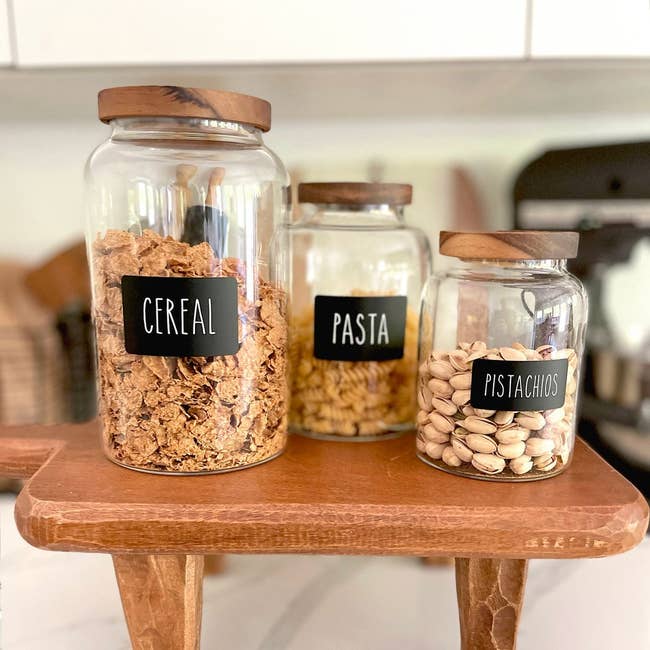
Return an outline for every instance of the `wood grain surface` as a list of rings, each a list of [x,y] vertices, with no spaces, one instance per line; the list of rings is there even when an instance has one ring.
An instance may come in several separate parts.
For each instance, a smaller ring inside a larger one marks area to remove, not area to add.
[[[527,565],[527,560],[497,559],[478,559],[456,558],[456,583],[461,633],[461,650],[514,650],[519,619],[523,602]]]
[[[203,557],[190,555],[114,555],[113,559],[116,576],[133,650],[199,650],[200,636],[202,605]]]
[[[349,205],[407,205],[411,203],[412,197],[412,186],[408,184],[394,183],[345,182],[323,182],[319,183],[299,183],[298,188],[298,203]]]
[[[82,426],[0,429],[0,473],[16,474],[17,461],[28,476],[44,455],[43,439],[64,439],[66,444],[49,446],[51,456],[26,485],[16,503],[16,520],[21,534],[34,546],[50,549],[114,553],[277,553],[432,555],[460,557],[534,558],[599,557],[626,551],[640,542],[648,524],[648,505],[637,489],[579,440],[573,463],[564,474],[544,481],[521,484],[491,483],[451,475],[425,465],[415,457],[413,436],[367,444],[350,444],[291,437],[287,450],[280,458],[258,467],[220,475],[189,477],[153,476],[118,467],[102,456],[96,422]],[[27,444],[34,438],[34,457],[28,459]]]
[[[442,255],[466,259],[517,260],[570,259],[577,257],[579,234],[575,232],[557,231],[506,231],[484,232],[461,232],[441,231],[439,238],[439,250]]]
[[[133,117],[172,117],[208,119],[236,122],[250,125],[264,131],[269,131],[271,123],[271,104],[265,100],[252,96],[228,91],[174,86],[127,86],[104,89],[100,91],[98,97],[98,114],[101,121],[108,122],[114,119]]]

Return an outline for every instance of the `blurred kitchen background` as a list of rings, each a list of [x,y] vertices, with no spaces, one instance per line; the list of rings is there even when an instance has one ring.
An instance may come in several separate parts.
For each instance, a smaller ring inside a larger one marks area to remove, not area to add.
[[[261,96],[273,104],[273,126],[265,140],[289,168],[293,181],[381,180],[413,183],[415,197],[406,219],[429,234],[435,251],[439,229],[558,228],[584,230],[580,256],[572,268],[588,286],[592,303],[581,434],[648,496],[650,492],[650,240],[650,6],[646,0],[595,1],[591,0],[452,0],[355,3],[333,0],[321,7],[298,0],[249,0],[242,2],[115,0],[108,5],[78,0],[0,0],[0,185],[2,200],[0,235],[0,423],[83,421],[95,413],[87,280],[83,245],[83,165],[90,152],[109,132],[96,118],[96,94],[103,87],[134,84],[167,84],[229,89]],[[64,574],[64,559],[30,549],[11,532],[11,497],[2,498],[2,535],[14,558],[3,566],[6,648],[36,648],[49,634],[56,648],[84,647],[82,619],[74,637],[65,636],[56,616],[45,614],[40,634],[14,624],[36,583],[32,562],[55,575]],[[650,592],[644,585],[625,586],[638,613],[637,623],[627,624],[628,641],[617,646],[607,634],[594,636],[588,611],[576,624],[573,648],[650,648]],[[241,648],[388,648],[396,645],[329,637],[287,641],[274,626],[276,637],[263,636]],[[629,555],[642,565],[624,559],[597,560],[612,573],[590,573],[593,582],[650,567],[648,544]],[[418,565],[368,563],[362,569],[377,566],[376,580],[408,581]],[[65,624],[75,626],[72,614],[93,618],[79,585],[66,596],[71,602]],[[521,648],[552,648],[525,632],[534,620],[524,613]],[[312,570],[336,581],[338,566],[313,558]],[[88,594],[103,582],[100,573],[88,572]],[[533,565],[531,576],[545,589],[545,571]],[[244,565],[234,567],[248,580],[259,569]],[[455,621],[450,636],[433,647],[454,647]],[[452,575],[444,567],[435,579],[451,585]],[[296,579],[277,559],[276,573]],[[398,628],[413,630],[408,616]],[[564,588],[570,601],[571,570]],[[104,648],[127,647],[124,639]],[[408,648],[425,647],[413,638]],[[105,582],[115,601],[115,585]]]

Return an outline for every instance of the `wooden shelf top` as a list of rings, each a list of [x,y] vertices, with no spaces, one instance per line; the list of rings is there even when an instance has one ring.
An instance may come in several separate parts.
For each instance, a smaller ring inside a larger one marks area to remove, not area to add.
[[[564,474],[547,480],[521,484],[500,484],[455,477],[427,466],[415,457],[412,437],[369,443],[324,442],[292,437],[283,456],[262,466],[221,475],[189,477],[152,476],[120,468],[103,457],[96,423],[47,427],[0,428],[0,475],[30,477],[16,503],[16,520],[21,534],[34,546],[55,550],[119,553],[279,553],[434,555],[464,557],[553,558],[606,556],[629,550],[641,541],[648,525],[648,506],[641,493],[581,441],[577,445],[574,462]]]

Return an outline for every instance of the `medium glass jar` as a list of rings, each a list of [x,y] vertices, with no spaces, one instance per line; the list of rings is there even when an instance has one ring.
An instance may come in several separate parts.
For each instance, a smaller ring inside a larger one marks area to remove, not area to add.
[[[382,183],[308,183],[298,186],[299,203],[313,206],[288,232],[291,255],[291,401],[290,426],[292,431],[324,439],[372,440],[413,428],[415,413],[415,385],[417,370],[418,305],[422,287],[431,269],[431,255],[427,239],[421,231],[405,226],[403,210],[411,201],[411,185]]]
[[[424,289],[421,316],[420,362],[418,383],[417,454],[422,460],[438,468],[464,476],[493,480],[529,481],[555,475],[567,468],[572,456],[576,425],[576,403],[587,320],[587,297],[581,283],[566,271],[566,259],[576,257],[578,233],[558,232],[508,231],[488,233],[441,232],[440,254],[457,258],[450,269],[432,276]]]
[[[87,203],[87,239],[92,278],[98,362],[99,408],[104,450],[113,462],[135,469],[158,473],[195,474],[226,471],[258,464],[279,455],[285,445],[287,424],[287,282],[268,265],[273,232],[287,216],[288,176],[281,162],[263,143],[262,132],[270,129],[270,105],[262,99],[227,92],[192,88],[145,86],[107,89],[99,93],[99,118],[111,126],[111,136],[93,152],[86,167]]]

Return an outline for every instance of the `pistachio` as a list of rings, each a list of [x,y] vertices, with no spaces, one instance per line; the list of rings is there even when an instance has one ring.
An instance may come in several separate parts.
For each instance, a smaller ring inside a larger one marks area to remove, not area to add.
[[[426,411],[430,411],[432,407],[431,402],[432,398],[432,394],[427,386],[420,386],[418,389],[417,399],[419,408]]]
[[[430,353],[430,360],[435,361],[444,361],[448,360],[449,353],[445,351],[435,350]]]
[[[536,348],[536,352],[539,354],[542,359],[546,359],[551,358],[553,353],[554,353],[555,349],[552,345],[543,345]]]
[[[461,461],[466,462],[471,462],[473,454],[472,450],[467,446],[463,440],[457,437],[452,436],[451,441],[451,445],[456,455]]]
[[[501,356],[504,360],[515,361],[526,361],[526,355],[521,351],[512,347],[501,347],[498,351]]]
[[[435,410],[440,412],[445,415],[449,416],[453,416],[457,412],[458,408],[450,399],[435,397],[433,397],[432,401],[432,405]]]
[[[526,429],[516,426],[498,430],[495,434],[497,441],[504,444],[509,444],[521,441],[525,441],[529,438],[530,432]]]
[[[459,424],[457,422],[454,432],[452,432],[452,436],[462,439],[463,439],[470,433]]]
[[[490,434],[496,432],[497,426],[493,422],[486,418],[482,418],[475,416],[471,416],[464,419],[463,422],[463,427],[472,433],[483,434]]]
[[[436,412],[432,412],[429,417],[430,423],[439,431],[445,433],[450,433],[454,430],[455,424],[454,420],[440,413]]]
[[[487,454],[497,452],[497,444],[494,439],[486,435],[471,433],[465,437],[464,442],[469,448],[477,452]]]
[[[465,404],[461,409],[462,414],[467,417],[471,416],[476,414],[472,406],[468,404]]]
[[[533,462],[530,456],[523,454],[516,458],[510,460],[509,467],[513,473],[518,475],[525,474],[533,468]]]
[[[553,440],[538,438],[529,438],[526,442],[525,451],[526,455],[533,457],[538,457],[549,453],[553,450],[554,446]]]
[[[458,344],[458,348],[464,351],[469,353],[469,352],[471,348],[471,344],[467,342],[461,342]]]
[[[429,371],[433,377],[444,380],[449,380],[451,376],[455,373],[455,370],[451,364],[447,361],[439,360],[431,361],[428,365]]]
[[[494,415],[496,412],[495,410],[481,409],[474,409],[474,414],[479,417],[484,418],[488,418]]]
[[[441,459],[444,450],[448,445],[445,443],[441,443],[427,442],[425,449],[425,453],[431,458],[435,460]]]
[[[487,349],[486,343],[480,340],[476,340],[471,344],[470,348],[472,352],[481,351],[483,351]]]
[[[552,470],[557,464],[557,460],[555,456],[551,454],[545,454],[536,458],[535,458],[533,462],[535,469],[546,472]]]
[[[426,446],[426,442],[417,437],[416,440],[416,448],[419,452],[424,453],[425,451]]]
[[[500,457],[507,459],[512,459],[516,458],[520,456],[524,453],[526,447],[526,443],[522,441],[516,441],[518,442],[506,443],[502,443],[498,445],[497,452]]]
[[[468,353],[463,350],[456,350],[449,353],[449,361],[453,368],[458,371],[464,371],[468,370],[467,357]]]
[[[505,460],[491,454],[478,453],[473,455],[471,462],[472,466],[476,468],[479,471],[486,474],[497,474],[503,471],[505,467]]]
[[[463,461],[460,459],[454,451],[453,448],[448,446],[443,450],[442,457],[442,461],[449,466],[453,466],[457,467],[461,465]]]
[[[521,343],[519,342],[514,342],[511,347],[514,349],[524,352],[525,352],[527,348]]]
[[[422,432],[427,442],[441,443],[445,443],[449,441],[450,434],[440,431],[432,424],[429,424],[423,427]]]
[[[548,410],[543,413],[545,420],[547,424],[555,424],[563,420],[565,416],[565,412],[563,408],[558,408],[556,409]]]
[[[487,350],[483,349],[484,350],[474,351],[469,354],[466,359],[467,362],[470,363],[476,360],[487,356],[488,354]]]
[[[520,413],[515,417],[515,421],[523,427],[535,431],[540,429],[546,425],[546,421],[543,415],[539,412],[526,411]]]
[[[494,414],[493,421],[498,425],[506,425],[512,423],[514,419],[515,413],[514,411],[498,411]]]
[[[424,410],[419,410],[416,416],[416,423],[417,425],[421,425],[425,424],[428,420],[429,414],[430,413]]]
[[[454,391],[453,387],[446,381],[441,379],[436,378],[432,378],[427,385],[428,388],[434,396],[446,398],[451,397]]]
[[[449,382],[454,389],[461,390],[467,390],[471,388],[472,378],[472,373],[468,371],[455,374],[449,378]]]
[[[471,397],[471,390],[455,390],[451,397],[452,402],[458,406],[462,406],[468,403]]]

